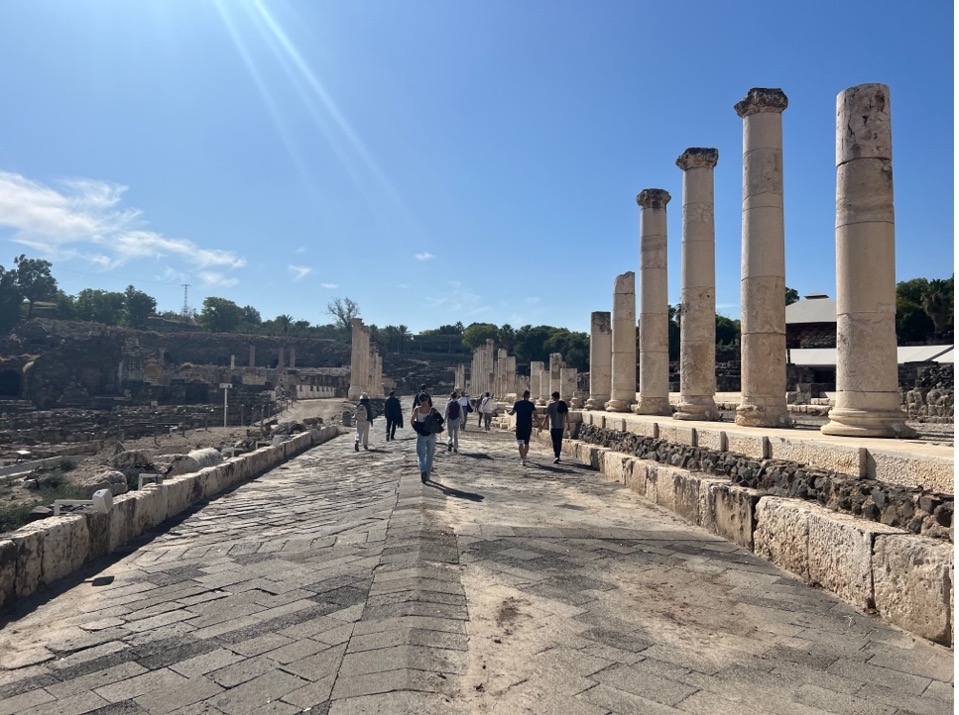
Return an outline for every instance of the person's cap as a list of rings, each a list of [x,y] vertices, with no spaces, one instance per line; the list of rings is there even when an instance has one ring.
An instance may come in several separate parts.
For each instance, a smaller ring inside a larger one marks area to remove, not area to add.
[[[363,400],[368,400],[370,399],[368,394],[364,392],[364,393],[361,394],[360,398],[361,402]]]

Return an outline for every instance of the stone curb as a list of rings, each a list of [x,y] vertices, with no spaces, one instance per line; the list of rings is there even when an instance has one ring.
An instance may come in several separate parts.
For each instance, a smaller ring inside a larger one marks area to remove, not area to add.
[[[8,606],[69,575],[97,558],[113,552],[170,518],[175,516],[199,502],[256,477],[303,452],[336,436],[339,432],[337,426],[330,425],[302,433],[276,446],[265,447],[193,473],[175,476],[158,485],[148,485],[144,489],[116,496],[109,514],[76,513],[44,519],[27,525],[0,540],[0,608]]]
[[[576,440],[563,440],[563,454],[602,473],[608,479],[622,483],[646,499],[748,550],[812,584],[831,592],[857,608],[874,612],[882,619],[916,636],[952,647],[954,575],[953,545],[878,523],[836,513],[817,504],[783,497],[764,496],[758,491],[729,484],[728,480],[700,475]],[[549,434],[539,433],[539,442],[550,445]]]

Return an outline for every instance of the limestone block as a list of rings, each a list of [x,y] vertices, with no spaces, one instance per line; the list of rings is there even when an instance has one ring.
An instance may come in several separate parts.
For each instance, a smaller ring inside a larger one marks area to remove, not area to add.
[[[677,444],[692,446],[697,446],[694,444],[696,437],[693,435],[698,435],[696,429],[682,424],[675,424],[669,424],[673,434],[672,441]],[[665,430],[667,422],[661,425],[661,430]]]
[[[656,486],[654,502],[670,511],[677,512],[677,507],[676,501],[677,495],[677,470],[659,465],[656,469]]]
[[[132,537],[137,537],[161,524],[167,517],[167,492],[161,488],[159,489],[146,489],[138,491],[133,495],[134,506],[133,517],[133,528]]]
[[[618,430],[643,437],[651,437],[658,433],[657,423],[644,420],[632,420],[628,421],[620,419],[624,424],[624,429]]]
[[[953,495],[955,491],[954,481],[955,475],[953,458],[929,454],[918,455],[916,451],[903,453],[884,450],[874,457],[870,454],[867,463],[868,476],[884,482],[909,486],[920,486],[936,491]]]
[[[819,585],[860,609],[867,609],[873,607],[872,562],[872,545],[878,534],[902,534],[900,530],[879,523],[862,520],[849,515],[831,512],[822,507],[811,505],[808,540],[808,581]]]
[[[726,451],[728,441],[724,430],[715,429],[707,427],[699,426],[697,430],[698,447],[718,451]]]
[[[33,522],[22,527],[14,532],[10,537],[16,548],[15,593],[18,599],[35,593],[41,583],[42,573],[42,563],[45,529],[41,522]]]
[[[127,450],[113,456],[110,460],[110,465],[119,470],[134,468],[141,469],[150,469],[153,465],[152,453],[147,451],[139,450]]]
[[[702,479],[684,470],[673,470],[674,500],[674,508],[675,513],[693,524],[699,524],[701,520],[700,512],[701,504],[700,496]]]
[[[134,536],[132,529],[135,504],[134,497],[137,492],[131,492],[114,500],[112,509],[110,513],[111,518],[109,540],[109,551],[113,552],[130,541]]]
[[[601,465],[600,470],[607,479],[625,484],[626,482],[626,472],[632,468],[632,460],[627,455],[609,450],[604,450],[600,455]]]
[[[885,535],[877,537],[874,548],[872,573],[875,597],[875,606],[882,618],[914,634],[948,646],[952,646],[954,567],[953,545],[910,535]]]
[[[679,443],[679,431],[674,422],[670,421],[655,422],[658,426],[658,434],[659,438],[671,443]]]
[[[713,480],[703,479],[700,486],[701,490],[700,526],[742,547],[753,550],[753,535],[755,520],[755,509],[759,499],[757,492],[747,488],[730,485],[726,480]]]
[[[775,497],[764,497],[759,500],[755,510],[754,552],[759,556],[790,572],[795,574],[807,581],[809,580],[808,543],[812,506],[801,502]]]
[[[0,609],[12,603],[16,596],[17,545],[9,539],[0,540]]]
[[[187,473],[196,472],[203,468],[218,465],[222,460],[222,456],[219,451],[213,448],[204,448],[206,449],[194,450],[186,455],[173,455],[169,457],[172,463],[172,467],[169,476],[173,476]]]
[[[764,459],[764,448],[763,435],[759,434],[747,434],[736,431],[727,431],[727,450],[733,453],[743,455],[755,459]]]
[[[92,561],[105,555],[110,552],[110,542],[111,514],[85,513],[83,515],[86,521],[89,538],[88,561]]]
[[[167,492],[167,519],[180,514],[202,498],[202,492],[199,487],[199,483],[194,475],[185,475],[166,480],[161,488]]]
[[[220,470],[216,467],[208,467],[197,472],[196,476],[204,498],[208,499],[223,491],[223,486]]]
[[[660,473],[660,467],[655,463],[647,462],[645,466],[645,485],[644,494],[646,498],[655,503],[658,503],[658,497]]]
[[[39,522],[43,527],[42,570],[39,585],[46,586],[79,569],[88,558],[90,542],[86,519],[80,514],[70,514],[72,515],[49,518]]]
[[[94,492],[103,489],[109,489],[113,497],[129,492],[129,487],[126,476],[120,471],[112,470],[97,474],[89,480],[80,485],[83,494],[82,499],[91,499]]]
[[[647,497],[647,469],[650,462],[633,457],[628,457],[631,464],[629,470],[624,472],[624,483],[627,487],[641,496]]]
[[[769,438],[773,459],[792,461],[812,467],[827,469],[857,478],[866,476],[867,453],[866,449],[838,441],[833,442],[801,440],[771,435]]]

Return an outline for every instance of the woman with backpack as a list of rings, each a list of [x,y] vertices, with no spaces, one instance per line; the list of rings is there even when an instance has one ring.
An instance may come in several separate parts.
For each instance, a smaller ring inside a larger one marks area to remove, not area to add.
[[[442,418],[430,404],[430,396],[425,392],[421,392],[417,397],[410,419],[410,423],[417,435],[416,451],[422,482],[426,484],[433,469],[433,461],[436,443],[436,433],[442,430]]]

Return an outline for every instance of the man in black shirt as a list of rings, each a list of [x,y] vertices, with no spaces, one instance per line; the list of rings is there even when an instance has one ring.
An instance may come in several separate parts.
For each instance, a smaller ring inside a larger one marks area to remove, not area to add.
[[[523,391],[523,399],[516,402],[508,411],[509,415],[516,415],[516,439],[522,465],[526,466],[526,459],[529,449],[529,440],[532,432],[533,422],[533,417],[536,411],[535,404],[529,400],[530,394],[529,390]]]

